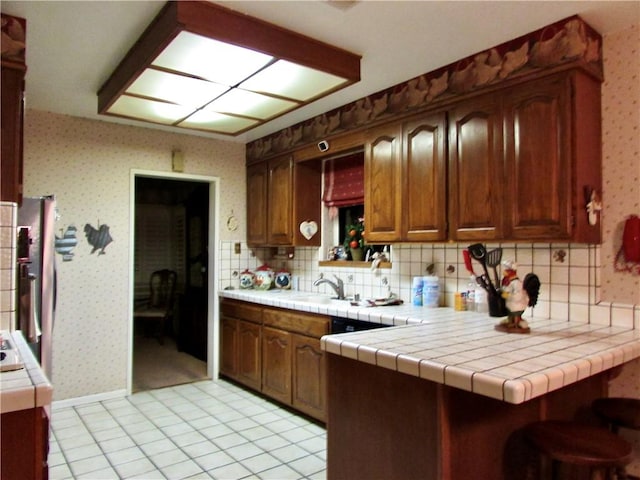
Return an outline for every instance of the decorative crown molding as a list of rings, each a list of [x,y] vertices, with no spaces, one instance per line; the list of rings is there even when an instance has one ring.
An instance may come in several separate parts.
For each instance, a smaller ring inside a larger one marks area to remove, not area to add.
[[[336,134],[354,130],[374,121],[427,107],[434,102],[483,89],[516,77],[564,64],[578,61],[591,66],[598,76],[602,77],[601,35],[576,15],[550,25],[415,78],[363,98],[256,140],[247,145],[246,156],[248,161],[294,149]]]

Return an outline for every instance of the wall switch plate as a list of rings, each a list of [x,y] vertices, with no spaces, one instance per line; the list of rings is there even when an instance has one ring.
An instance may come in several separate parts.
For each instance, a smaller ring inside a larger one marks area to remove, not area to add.
[[[240,254],[241,252],[241,244],[240,242],[236,242],[235,244],[234,242],[234,253],[236,254]]]
[[[181,150],[176,150],[172,152],[172,171],[175,172],[184,172],[184,156]]]

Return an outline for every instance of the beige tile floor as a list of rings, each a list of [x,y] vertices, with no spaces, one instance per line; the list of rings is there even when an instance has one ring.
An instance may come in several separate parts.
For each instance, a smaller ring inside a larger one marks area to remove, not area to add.
[[[200,382],[133,394],[128,397],[63,408],[54,408],[52,412],[49,464],[50,480],[83,479],[96,480],[127,479],[222,479],[226,480],[249,479],[326,479],[326,430],[322,427],[225,381]]]

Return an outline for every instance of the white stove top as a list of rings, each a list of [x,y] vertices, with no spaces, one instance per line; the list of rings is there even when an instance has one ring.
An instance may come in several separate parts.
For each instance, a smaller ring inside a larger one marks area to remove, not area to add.
[[[24,363],[9,331],[0,331],[0,372],[16,370],[24,368]]]

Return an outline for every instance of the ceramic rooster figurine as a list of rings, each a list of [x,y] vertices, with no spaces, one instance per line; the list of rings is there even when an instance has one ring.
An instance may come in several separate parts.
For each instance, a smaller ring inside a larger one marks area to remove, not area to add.
[[[503,271],[503,278],[501,284],[501,294],[505,301],[508,312],[507,318],[497,326],[502,330],[512,333],[527,333],[530,331],[527,320],[522,319],[522,315],[528,306],[532,307],[536,305],[540,287],[540,282],[538,276],[532,273],[527,274],[522,282],[517,273],[517,264],[511,260],[502,261]]]

